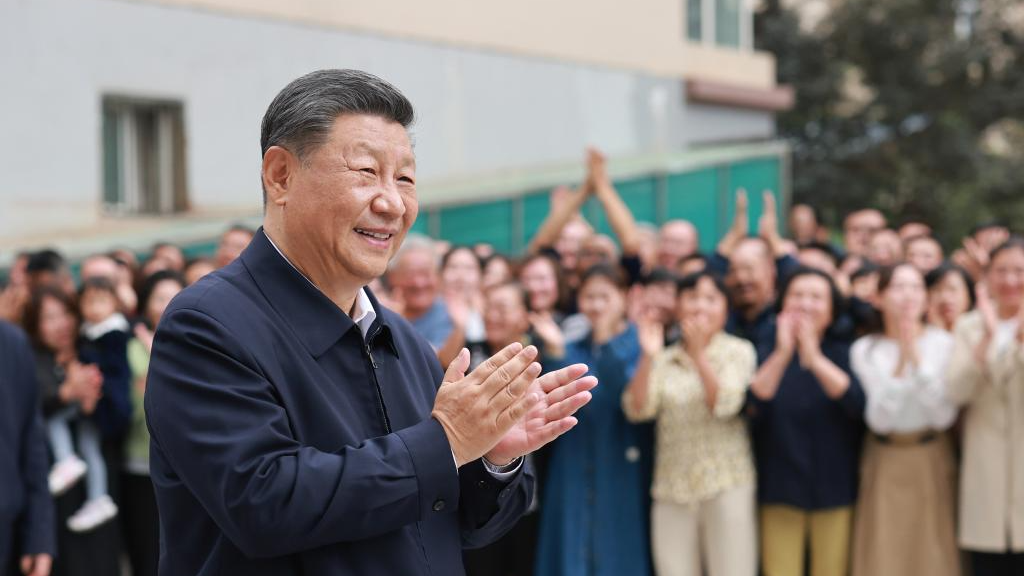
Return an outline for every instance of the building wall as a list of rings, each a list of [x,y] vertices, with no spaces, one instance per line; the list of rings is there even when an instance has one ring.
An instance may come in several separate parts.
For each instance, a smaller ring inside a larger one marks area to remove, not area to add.
[[[443,44],[409,34],[398,37],[293,19],[227,11],[195,1],[191,6],[117,0],[4,0],[0,5],[0,64],[6,89],[0,92],[0,124],[7,130],[0,142],[0,160],[6,180],[0,187],[0,253],[19,247],[55,244],[65,246],[126,233],[130,238],[158,235],[176,225],[165,219],[104,216],[102,202],[101,100],[105,94],[178,100],[184,103],[188,190],[193,211],[187,218],[228,219],[259,214],[259,123],[268,101],[290,80],[317,67],[365,68],[395,83],[416,105],[419,119],[414,129],[423,204],[444,200],[452,182],[483,180],[508,171],[530,171],[538,166],[581,161],[584,146],[597,145],[613,156],[653,154],[711,142],[766,139],[774,135],[771,114],[687,104],[682,77],[626,68],[627,61],[599,64],[540,56],[495,45]],[[530,42],[557,31],[542,27],[525,38]],[[624,36],[643,37],[643,30],[619,30]],[[572,0],[565,15],[581,9],[580,1]],[[305,2],[323,8],[328,2]],[[610,38],[615,30],[599,29]],[[252,3],[265,8],[278,3]]]

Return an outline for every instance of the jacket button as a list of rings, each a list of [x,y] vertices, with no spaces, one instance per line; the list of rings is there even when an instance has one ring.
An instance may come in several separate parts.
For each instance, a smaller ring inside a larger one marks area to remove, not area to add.
[[[479,480],[481,481],[478,481],[478,487],[482,489],[486,488],[487,486],[487,482],[483,480]]]
[[[444,510],[445,506],[445,501],[441,499],[438,500],[433,503],[433,510],[436,512],[440,512]]]

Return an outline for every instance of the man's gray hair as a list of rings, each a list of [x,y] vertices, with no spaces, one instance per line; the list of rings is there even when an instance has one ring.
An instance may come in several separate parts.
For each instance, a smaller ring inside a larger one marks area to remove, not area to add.
[[[427,252],[434,258],[436,267],[440,267],[440,258],[435,249],[435,243],[430,237],[416,233],[409,233],[404,240],[399,249],[390,261],[388,265],[388,273],[392,272],[397,269],[404,256],[409,253],[418,251]]]
[[[282,146],[301,159],[327,140],[336,119],[343,114],[362,114],[378,116],[398,123],[407,129],[414,121],[414,110],[410,101],[393,85],[374,75],[360,70],[344,69],[327,69],[309,73],[291,82],[278,93],[270,104],[262,120],[261,135],[261,154],[265,154],[271,146]]]

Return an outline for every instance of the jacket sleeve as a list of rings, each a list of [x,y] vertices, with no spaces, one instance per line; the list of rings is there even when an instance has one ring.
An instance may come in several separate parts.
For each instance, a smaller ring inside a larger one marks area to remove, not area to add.
[[[254,357],[226,327],[204,312],[179,308],[165,316],[156,335],[144,403],[152,440],[154,476],[171,473],[181,480],[227,537],[250,559],[280,556],[343,541],[358,541],[388,532],[459,505],[460,484],[449,444],[440,424],[431,418],[405,429],[329,453],[302,444],[291,434],[290,416],[279,402],[274,385],[264,377]]]
[[[40,409],[39,394],[32,351],[24,337],[14,339],[12,346],[14,352],[11,357],[16,359],[14,368],[16,384],[25,390],[23,415],[24,419],[21,429],[20,461],[27,506],[20,520],[19,530],[23,549],[17,551],[18,555],[33,554],[56,554],[56,526],[53,500],[49,492],[47,479],[49,464]]]
[[[533,500],[536,484],[535,472],[528,458],[524,458],[522,464],[512,477],[504,481],[495,478],[484,466],[482,461],[478,460],[465,464],[458,470],[459,484],[459,517],[462,547],[467,548],[478,548],[494,542],[510,530],[528,509]],[[423,345],[421,353],[427,355],[433,381],[440,387],[444,373],[432,350]],[[449,462],[455,457],[449,454]]]
[[[975,313],[970,313],[957,322],[954,329],[954,341],[951,353],[946,384],[948,397],[955,403],[959,405],[966,404],[973,400],[977,390],[980,386],[990,381],[989,376],[984,366],[980,366],[975,359],[974,350],[978,343],[979,327],[976,321]]]

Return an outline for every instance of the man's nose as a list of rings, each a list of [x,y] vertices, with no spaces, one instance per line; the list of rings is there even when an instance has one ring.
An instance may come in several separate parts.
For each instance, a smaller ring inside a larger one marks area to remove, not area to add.
[[[382,183],[379,190],[372,203],[372,208],[374,212],[391,218],[401,218],[404,214],[406,209],[401,194],[394,183]]]

